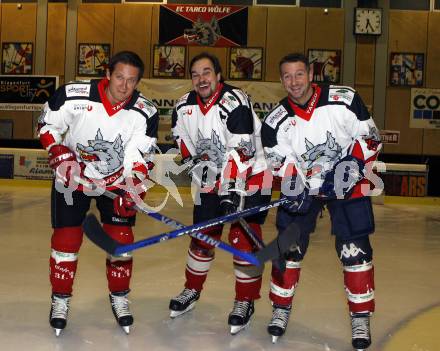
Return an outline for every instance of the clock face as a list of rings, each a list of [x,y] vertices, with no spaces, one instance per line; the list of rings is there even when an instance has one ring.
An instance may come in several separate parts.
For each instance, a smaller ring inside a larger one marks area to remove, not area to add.
[[[382,9],[372,8],[355,8],[354,31],[355,34],[376,35],[380,35],[382,30]]]

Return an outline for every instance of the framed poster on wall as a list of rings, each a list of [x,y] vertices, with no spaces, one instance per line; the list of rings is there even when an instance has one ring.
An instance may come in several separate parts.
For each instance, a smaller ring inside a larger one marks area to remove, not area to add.
[[[390,86],[414,86],[418,87],[423,86],[424,66],[424,53],[403,53],[393,52],[390,56],[390,81],[389,79]]]
[[[308,59],[310,64],[313,68],[313,81],[319,83],[323,83],[336,84],[340,83],[341,75],[341,50],[315,49],[308,49]]]
[[[259,47],[230,47],[229,66],[229,79],[234,80],[262,80],[262,74],[263,48]]]
[[[33,52],[33,43],[29,42],[6,42],[2,44],[2,65],[1,74],[8,74],[12,75],[17,74],[32,74]]]
[[[153,56],[153,78],[185,78],[185,69],[186,47],[179,45],[154,45]]]
[[[110,44],[100,43],[80,43],[78,47],[77,76],[104,76],[108,67],[110,56]]]

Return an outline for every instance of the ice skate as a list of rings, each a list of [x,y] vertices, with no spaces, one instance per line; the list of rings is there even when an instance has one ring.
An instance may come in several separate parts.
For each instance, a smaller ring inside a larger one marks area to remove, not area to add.
[[[272,337],[272,343],[276,343],[281,336],[285,333],[290,315],[291,310],[291,306],[283,306],[273,305],[273,311],[272,318],[268,325],[267,331]]]
[[[351,314],[352,334],[352,345],[354,349],[358,351],[362,351],[366,349],[370,346],[371,342],[370,325],[370,315],[367,311],[367,313],[355,313]]]
[[[169,306],[170,312],[170,318],[174,318],[183,314],[193,309],[196,303],[200,296],[200,292],[196,291],[195,289],[191,289],[185,288],[179,295],[172,299],[171,298]]]
[[[233,308],[228,318],[228,323],[230,326],[230,332],[233,336],[245,328],[250,324],[250,319],[254,312],[254,301],[239,301],[235,300]]]
[[[67,318],[69,306],[71,295],[65,294],[52,294],[51,308],[49,318],[50,325],[54,328],[57,338],[65,327],[67,322]]]
[[[130,327],[133,323],[133,318],[131,313],[129,309],[129,301],[127,297],[129,291],[125,291],[121,292],[114,292],[108,295],[109,297],[113,313],[118,323],[122,328],[128,335],[130,331]]]

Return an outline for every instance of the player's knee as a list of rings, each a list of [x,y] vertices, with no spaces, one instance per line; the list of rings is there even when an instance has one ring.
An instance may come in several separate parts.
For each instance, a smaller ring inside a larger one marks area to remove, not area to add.
[[[192,239],[191,242],[189,250],[193,254],[198,257],[209,257],[213,258],[215,253],[214,247],[210,246],[209,246],[205,243],[201,241],[196,239]]]
[[[56,251],[63,253],[77,253],[79,250],[82,243],[83,235],[82,226],[73,226],[75,227],[70,227],[54,228],[53,234],[51,240],[51,248]]]
[[[336,251],[341,262],[345,266],[351,266],[360,265],[372,261],[373,251],[368,236],[363,237],[351,240],[344,240],[336,239],[335,245]]]
[[[220,226],[217,226],[203,230],[200,231],[200,235],[197,236],[201,237],[203,236],[206,240],[203,240],[197,239],[193,237],[191,240],[191,247],[195,249],[195,250],[198,249],[208,251],[214,250],[215,245],[214,241],[215,241],[219,240],[222,234],[222,227]],[[214,239],[211,242],[210,239]]]
[[[132,228],[129,226],[120,226],[109,224],[104,223],[103,226],[104,231],[113,239],[117,241],[122,244],[129,244],[133,243],[134,239]],[[112,262],[119,261],[128,261],[132,259],[132,252],[127,252],[120,255],[107,255],[108,259]]]
[[[254,244],[252,240],[239,223],[232,225],[230,229],[228,239],[230,244],[235,248],[242,251],[250,252],[253,250]],[[249,223],[248,225],[253,232],[257,238],[261,240],[262,236],[261,227],[259,224],[253,223]]]
[[[287,252],[284,256],[286,260],[291,261],[299,262],[303,260],[306,254],[309,244],[310,233],[301,233],[300,237],[298,241],[298,244],[296,248],[293,248]]]

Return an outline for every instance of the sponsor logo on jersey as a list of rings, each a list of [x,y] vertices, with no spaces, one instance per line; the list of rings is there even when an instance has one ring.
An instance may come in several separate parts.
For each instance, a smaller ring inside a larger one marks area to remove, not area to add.
[[[90,111],[89,109],[89,105],[87,104],[74,104],[73,106],[73,110],[76,111],[81,111],[86,110]]]
[[[66,97],[81,96],[89,96],[90,88],[90,84],[82,85],[74,84],[76,85],[67,85],[66,88]]]
[[[265,120],[265,123],[273,129],[276,129],[276,127],[279,121],[286,115],[287,115],[287,110],[281,105],[279,105],[270,115],[269,114]]]
[[[193,112],[192,108],[191,107],[187,107],[189,108],[183,109],[182,113],[182,117],[187,116],[185,115],[191,116]]]
[[[135,106],[146,113],[149,116],[151,116],[155,114],[157,110],[155,106],[149,101],[145,99],[138,99]]]
[[[231,112],[240,105],[240,102],[236,99],[238,98],[234,97],[231,93],[226,92],[221,99],[219,103],[229,112]]]
[[[339,88],[331,88],[329,91],[329,101],[334,102],[343,102],[347,104],[347,105],[351,105],[352,102],[354,97],[354,91],[350,89],[341,87],[337,87]]]

